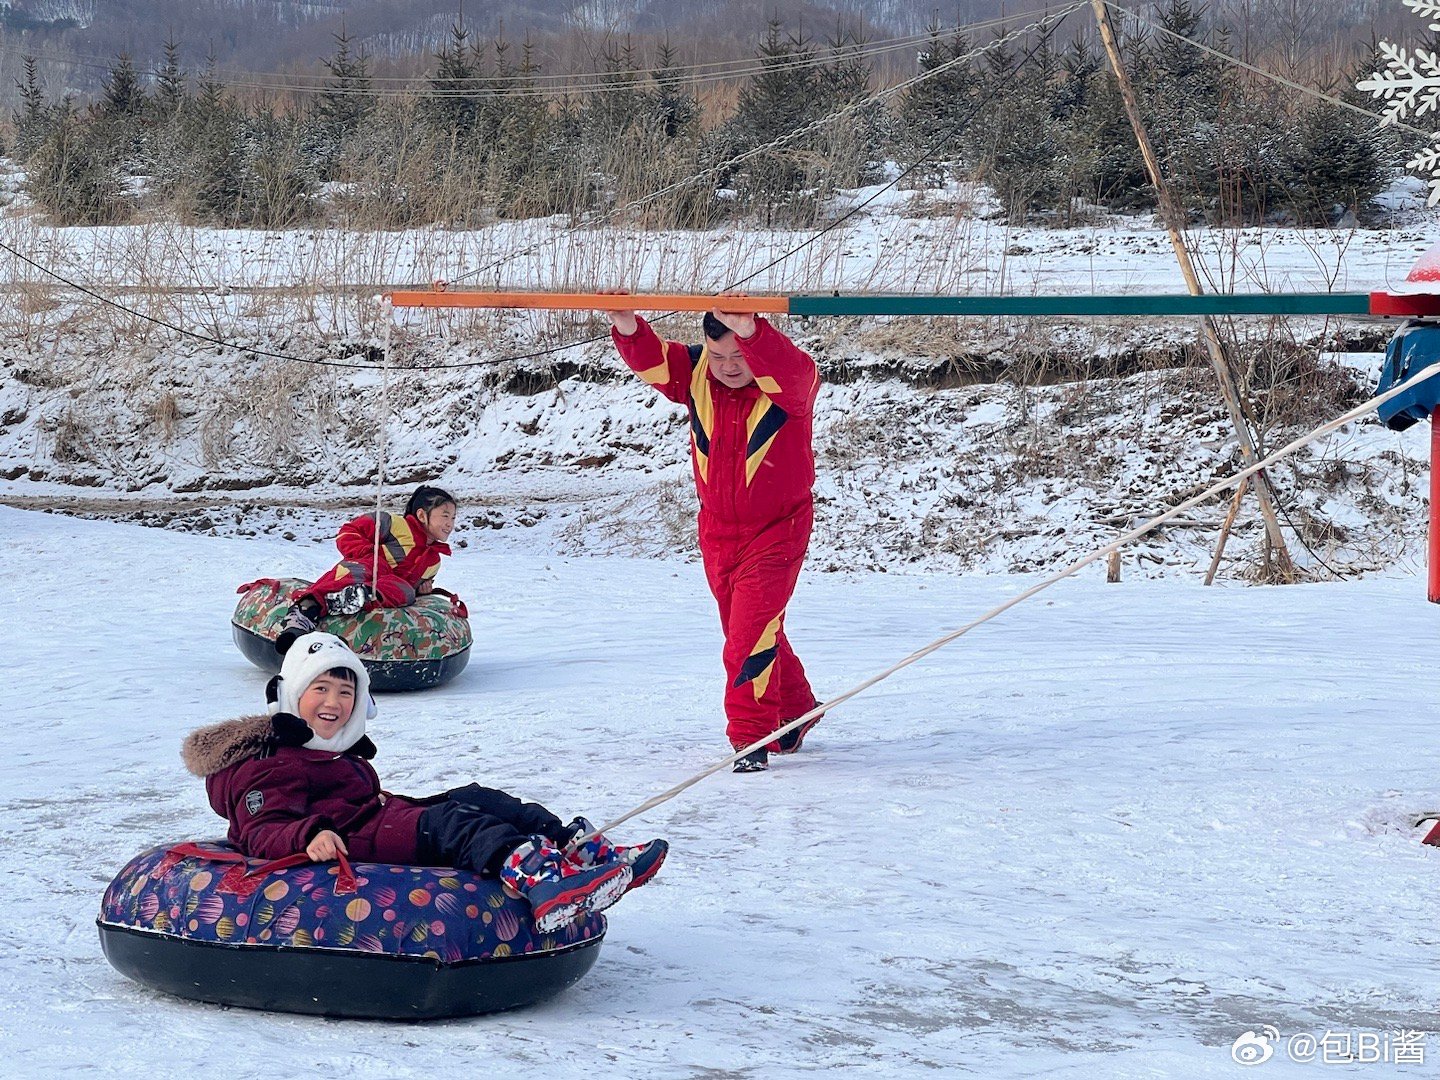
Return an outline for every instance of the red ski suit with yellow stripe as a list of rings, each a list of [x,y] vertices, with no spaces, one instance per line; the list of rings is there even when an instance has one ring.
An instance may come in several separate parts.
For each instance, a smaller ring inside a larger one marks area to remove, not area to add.
[[[347,585],[359,583],[372,587],[378,601],[367,606],[402,607],[414,603],[421,587],[435,578],[442,556],[452,554],[447,544],[431,539],[418,519],[412,515],[395,516],[382,512],[378,514],[379,548],[378,578],[372,583],[377,525],[376,514],[362,515],[342,526],[335,540],[343,560],[325,574],[309,590],[299,595],[312,597],[325,609],[324,595]]]
[[[811,357],[760,317],[750,339],[735,337],[755,382],[735,390],[710,377],[707,347],[662,341],[642,318],[634,335],[611,334],[626,365],[666,397],[689,409],[693,471],[700,502],[698,538],[709,585],[718,605],[724,638],[723,660],[727,681],[724,703],[728,738],[737,749],[759,739],[812,708],[816,699],[784,631],[784,616],[808,547],[813,518],[814,457],[812,447],[813,411],[819,388],[818,368]]]

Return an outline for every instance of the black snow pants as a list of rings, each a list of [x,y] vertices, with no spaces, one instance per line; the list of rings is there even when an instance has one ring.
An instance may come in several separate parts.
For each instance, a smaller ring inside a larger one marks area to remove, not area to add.
[[[427,805],[418,826],[419,856],[422,865],[460,867],[493,877],[498,875],[505,858],[535,834],[562,844],[570,839],[570,831],[557,816],[538,803],[527,803],[503,791],[472,784],[445,792]]]

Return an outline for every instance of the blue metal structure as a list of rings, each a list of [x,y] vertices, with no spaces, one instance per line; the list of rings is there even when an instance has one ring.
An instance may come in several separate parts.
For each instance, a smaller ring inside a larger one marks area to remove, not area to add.
[[[1388,344],[1382,373],[1376,393],[1381,394],[1423,370],[1440,363],[1440,323],[1422,320],[1412,320],[1395,333]],[[1432,378],[1380,405],[1378,409],[1379,418],[1392,430],[1401,431],[1430,416],[1440,405],[1440,378]]]

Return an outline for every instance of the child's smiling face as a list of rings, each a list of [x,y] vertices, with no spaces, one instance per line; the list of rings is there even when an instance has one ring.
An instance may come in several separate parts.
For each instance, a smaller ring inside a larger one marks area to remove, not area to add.
[[[456,504],[447,502],[434,507],[429,510],[421,510],[416,513],[417,518],[431,539],[442,543],[446,541],[454,528],[456,516]]]
[[[352,677],[348,679],[326,672],[314,679],[304,691],[298,701],[299,715],[318,737],[325,739],[332,738],[349,719],[355,703],[356,687]]]

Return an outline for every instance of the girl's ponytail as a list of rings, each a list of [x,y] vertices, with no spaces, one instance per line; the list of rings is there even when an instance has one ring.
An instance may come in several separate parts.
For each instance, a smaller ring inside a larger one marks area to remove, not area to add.
[[[428,485],[420,485],[410,497],[406,505],[404,512],[406,516],[411,516],[422,510],[428,511],[445,504],[456,504],[455,498],[445,491],[437,487]]]

